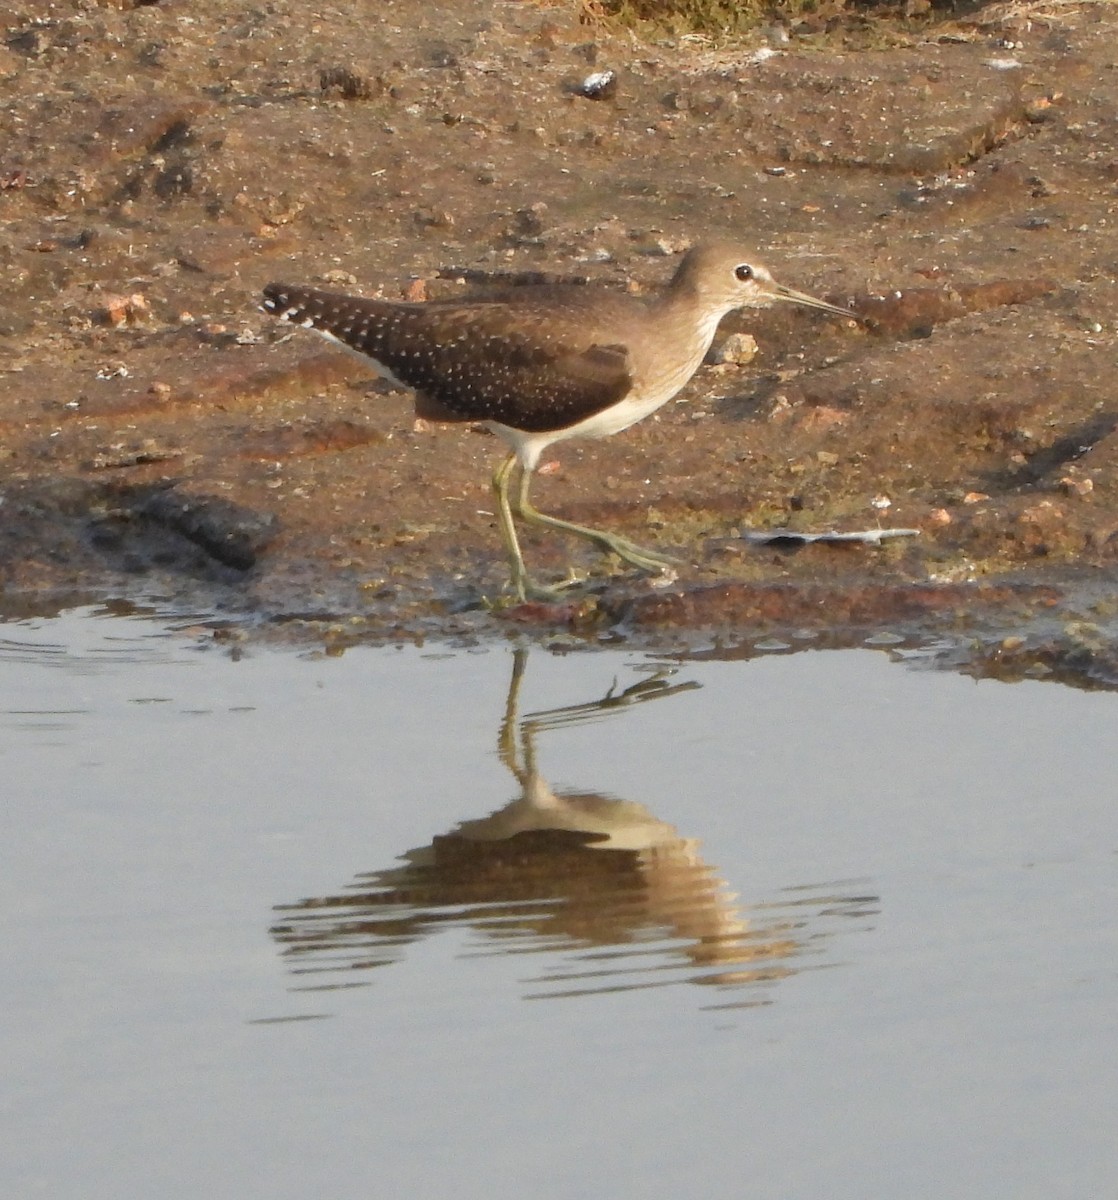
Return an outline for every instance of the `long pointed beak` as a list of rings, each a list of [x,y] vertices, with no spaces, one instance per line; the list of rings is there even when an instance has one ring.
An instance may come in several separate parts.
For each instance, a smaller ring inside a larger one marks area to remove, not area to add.
[[[774,283],[769,293],[771,298],[825,311],[849,319],[859,320],[858,314],[803,293],[796,291],[778,283]]]

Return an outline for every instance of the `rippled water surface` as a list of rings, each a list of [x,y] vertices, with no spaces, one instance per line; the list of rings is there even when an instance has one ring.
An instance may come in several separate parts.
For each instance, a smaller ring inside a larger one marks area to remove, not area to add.
[[[340,656],[252,647],[239,657],[185,623],[85,613],[0,626],[0,768],[2,774],[0,1195],[72,1198],[538,1197],[731,1195],[772,1198],[1079,1197],[1112,1195],[1118,1172],[1118,790],[1114,766],[1118,696],[1042,683],[980,683],[866,650],[671,664],[623,651],[353,649]]]

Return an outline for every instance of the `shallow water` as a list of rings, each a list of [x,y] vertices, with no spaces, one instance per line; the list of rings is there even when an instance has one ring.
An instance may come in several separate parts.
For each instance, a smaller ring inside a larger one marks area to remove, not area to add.
[[[809,652],[736,662],[666,663],[619,651],[578,654],[352,649],[340,657],[252,647],[239,659],[184,622],[80,614],[0,626],[0,760],[4,781],[0,930],[3,943],[0,1195],[65,1197],[522,1197],[733,1195],[768,1197],[1080,1197],[1110,1194],[1118,1168],[1112,1121],[1118,1081],[1118,808],[1113,768],[1118,696],[1039,683],[978,683],[875,651]]]

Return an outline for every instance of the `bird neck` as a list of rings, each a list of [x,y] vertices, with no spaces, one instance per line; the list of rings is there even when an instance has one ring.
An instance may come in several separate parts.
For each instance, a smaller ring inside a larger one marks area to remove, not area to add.
[[[721,319],[736,306],[719,303],[696,286],[695,282],[680,270],[665,290],[657,297],[656,309],[663,328],[696,345],[702,344],[702,355],[709,348]]]

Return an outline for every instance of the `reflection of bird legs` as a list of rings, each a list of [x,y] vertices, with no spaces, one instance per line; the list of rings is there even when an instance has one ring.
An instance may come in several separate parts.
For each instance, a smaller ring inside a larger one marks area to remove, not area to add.
[[[534,744],[526,729],[519,729],[519,693],[527,662],[528,652],[524,647],[514,649],[513,668],[507,696],[505,714],[500,727],[498,738],[498,754],[500,759],[523,787],[527,787],[530,779],[536,774]],[[521,765],[518,755],[518,749],[523,752],[524,763]],[[518,732],[521,740],[518,747]]]
[[[703,685],[693,680],[672,684],[667,681],[674,673],[674,668],[664,667],[649,676],[630,685],[620,692],[616,692],[616,680],[602,699],[533,713],[527,718],[535,727],[549,730],[583,722],[646,701],[670,697],[681,692],[697,689]]]
[[[617,692],[615,682],[601,699],[531,713],[521,721],[519,713],[519,695],[528,660],[528,649],[519,646],[513,652],[513,667],[506,702],[505,712],[498,735],[498,756],[523,787],[538,791],[539,778],[536,761],[535,738],[536,733],[586,721],[632,705],[698,688],[702,685],[694,680],[674,684],[668,682],[675,668],[665,667]]]
[[[692,680],[675,683],[668,682],[676,669],[664,666],[647,677],[638,680],[618,693],[615,682],[601,699],[533,712],[525,718],[521,733],[529,743],[531,734],[587,721],[614,711],[651,700],[664,698],[701,687],[698,681]],[[519,693],[528,658],[527,648],[516,648],[504,719],[501,726],[498,745],[501,760],[522,783],[521,772],[513,766],[516,756],[516,727],[519,721]],[[534,753],[525,745],[525,756],[531,753],[534,768]]]

